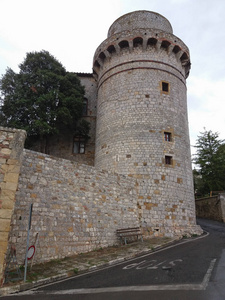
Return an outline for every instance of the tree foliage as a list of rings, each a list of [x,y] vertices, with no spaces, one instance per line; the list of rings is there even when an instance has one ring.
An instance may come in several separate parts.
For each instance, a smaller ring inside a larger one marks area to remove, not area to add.
[[[211,131],[206,131],[199,133],[201,134],[198,138],[196,144],[197,151],[195,155],[194,162],[197,166],[197,170],[194,170],[195,187],[200,194],[203,195],[207,194],[211,191],[220,191],[225,190],[225,147],[224,140],[219,140],[219,134]]]
[[[88,125],[86,121],[82,122],[84,128],[79,124],[80,128],[78,128],[78,122],[82,115],[84,93],[84,89],[75,73],[67,72],[65,67],[46,51],[28,53],[24,61],[19,66],[20,70],[17,75],[12,69],[8,68],[0,81],[0,88],[2,95],[1,97],[2,105],[0,113],[0,123],[4,126],[23,129],[27,131],[28,137],[28,145],[34,138],[39,138],[46,141],[49,136],[60,133],[63,130],[67,129],[75,133],[80,130],[85,130],[86,135],[88,132]]]

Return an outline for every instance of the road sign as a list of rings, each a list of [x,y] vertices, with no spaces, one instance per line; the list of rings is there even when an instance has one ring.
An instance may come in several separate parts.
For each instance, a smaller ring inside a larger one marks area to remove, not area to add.
[[[33,245],[28,248],[27,258],[28,260],[32,259],[33,255],[34,257],[35,251],[35,246]]]

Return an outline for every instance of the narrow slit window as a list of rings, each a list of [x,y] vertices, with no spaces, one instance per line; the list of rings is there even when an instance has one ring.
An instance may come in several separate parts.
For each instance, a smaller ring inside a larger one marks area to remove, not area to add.
[[[172,165],[172,156],[165,156],[165,164],[168,165]]]
[[[169,82],[163,81],[161,81],[160,84],[161,93],[165,94],[169,94],[170,92],[170,86]]]
[[[168,142],[172,141],[172,134],[169,132],[164,132],[164,140]]]

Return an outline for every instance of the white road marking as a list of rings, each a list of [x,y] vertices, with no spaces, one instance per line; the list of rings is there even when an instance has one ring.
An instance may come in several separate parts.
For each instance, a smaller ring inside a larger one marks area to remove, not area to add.
[[[211,262],[209,267],[206,273],[202,282],[202,286],[204,290],[205,290],[209,282],[214,266],[216,262],[216,259],[213,259]]]
[[[162,268],[163,270],[170,269],[176,265],[175,262],[181,262],[184,260],[180,259],[175,259],[177,260],[169,261],[165,260],[161,262],[159,262],[156,260],[151,260],[149,261],[145,260],[138,263],[136,263],[130,264],[124,267],[123,266],[123,270],[128,270],[134,268],[137,270],[148,269],[158,269],[159,266],[165,263],[166,263],[170,264],[166,266],[162,266]]]
[[[141,255],[139,257],[135,257],[127,260],[130,262],[131,262],[138,259],[138,258],[142,258],[153,255],[157,253],[162,252],[167,250],[189,242],[193,242],[199,239],[201,239],[207,237],[209,234],[209,232],[204,231],[207,233],[204,235],[200,236],[193,239],[189,239],[185,240],[184,241],[177,244],[172,245],[163,247],[164,248],[160,249],[155,248],[156,252],[152,252]],[[77,278],[82,277],[89,274],[92,274],[104,269],[104,270],[112,268],[119,265],[124,264],[125,260],[126,259],[121,258],[120,260],[113,264],[108,265],[110,266],[105,266],[101,269],[102,268],[96,268],[96,270],[92,270],[88,271],[83,274],[80,274],[68,277],[61,280],[58,280],[57,283],[65,282],[74,278]],[[44,287],[45,287],[53,284],[57,282],[51,282],[41,286]],[[36,287],[32,290],[38,289],[41,287]]]
[[[31,295],[44,295],[63,295],[92,294],[105,293],[118,292],[137,291],[141,292],[142,291],[164,291],[169,290],[167,291],[176,290],[204,290],[206,289],[210,279],[214,266],[216,262],[216,259],[213,259],[210,263],[209,267],[203,279],[202,283],[198,284],[191,284],[159,285],[137,286],[127,286],[118,287],[96,288],[89,288],[75,289],[55,291],[29,291],[17,294],[13,296]]]

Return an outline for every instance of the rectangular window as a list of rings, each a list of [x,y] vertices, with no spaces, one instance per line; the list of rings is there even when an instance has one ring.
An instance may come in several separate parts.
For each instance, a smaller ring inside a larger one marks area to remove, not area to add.
[[[76,154],[84,154],[85,152],[85,140],[84,138],[80,136],[75,136],[77,137],[74,137],[73,149],[73,153]]]
[[[165,156],[165,164],[168,165],[172,165],[172,156]]]
[[[166,141],[170,141],[168,142],[172,141],[172,136],[170,132],[164,132],[164,140]]]
[[[87,116],[88,112],[88,100],[85,98],[84,97],[83,104],[83,109],[82,114],[83,116]]]
[[[169,84],[166,82],[162,82],[162,91],[167,92],[169,91]]]
[[[161,81],[160,84],[161,92],[165,94],[169,94],[170,90],[170,86],[168,82],[164,81]]]

